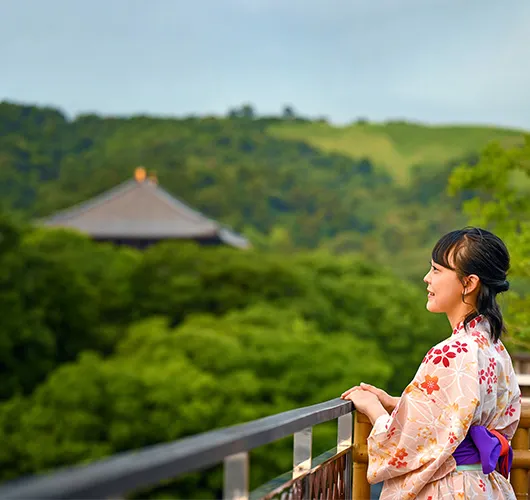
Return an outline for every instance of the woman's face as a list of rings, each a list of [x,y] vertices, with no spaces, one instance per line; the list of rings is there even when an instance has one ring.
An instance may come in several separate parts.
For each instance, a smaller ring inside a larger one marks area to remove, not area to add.
[[[430,312],[437,313],[444,313],[449,314],[462,305],[462,293],[464,288],[455,271],[444,267],[431,261],[431,268],[424,278],[424,282],[427,283],[428,299],[426,307]]]

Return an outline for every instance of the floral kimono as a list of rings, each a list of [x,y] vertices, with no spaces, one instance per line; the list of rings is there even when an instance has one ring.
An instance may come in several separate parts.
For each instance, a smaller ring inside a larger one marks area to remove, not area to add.
[[[368,480],[372,484],[384,481],[384,487],[380,498],[392,500],[417,498],[426,500],[451,499],[516,499],[513,490],[507,479],[497,471],[485,475],[481,469],[457,471],[453,453],[466,436],[471,426],[482,426],[500,433],[511,441],[519,422],[521,402],[520,391],[510,357],[500,341],[493,343],[489,336],[490,326],[485,318],[478,316],[465,329],[462,323],[454,329],[452,336],[431,349],[424,358],[412,382],[408,385],[391,415],[383,415],[376,420],[368,440]]]

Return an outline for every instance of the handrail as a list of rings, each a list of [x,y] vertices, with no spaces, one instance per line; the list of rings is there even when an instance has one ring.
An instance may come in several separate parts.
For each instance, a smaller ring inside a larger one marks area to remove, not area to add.
[[[337,398],[325,402],[302,408],[292,410],[250,422],[204,433],[170,443],[155,445],[136,451],[125,452],[87,465],[63,468],[46,475],[25,477],[0,485],[0,498],[17,499],[49,499],[102,498],[126,493],[141,488],[146,488],[176,477],[184,473],[199,470],[218,463],[231,457],[294,434],[296,447],[296,434],[314,426],[350,414],[354,410],[351,402]]]
[[[13,500],[36,499],[108,498],[149,487],[187,472],[196,471],[224,461],[224,500],[248,499],[248,451],[255,448],[294,434],[293,467],[289,479],[284,475],[259,488],[251,497],[265,500],[279,497],[306,498],[340,498],[362,500],[370,498],[371,489],[367,479],[368,458],[367,439],[372,427],[366,415],[355,412],[355,422],[352,421],[354,407],[351,402],[337,398],[326,402],[285,412],[243,424],[208,432],[170,443],[157,445],[116,455],[87,465],[60,469],[46,475],[25,477],[0,485],[0,498]],[[529,499],[530,445],[529,441],[530,415],[530,402],[523,401],[520,423],[512,441],[514,453],[510,480],[518,500]],[[337,447],[316,459],[312,459],[312,426],[338,418]]]

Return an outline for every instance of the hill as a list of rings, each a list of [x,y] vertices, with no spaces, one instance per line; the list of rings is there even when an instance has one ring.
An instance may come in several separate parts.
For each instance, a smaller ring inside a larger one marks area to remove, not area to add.
[[[455,159],[475,154],[492,141],[498,141],[505,146],[520,140],[523,131],[511,129],[482,126],[432,126],[407,122],[369,123],[362,122],[343,127],[336,127],[322,122],[300,123],[278,123],[268,129],[268,133],[278,138],[290,140],[304,140],[309,144],[322,150],[346,155],[352,158],[368,157],[380,169],[388,173],[399,183],[408,185],[411,181],[411,172],[416,165],[445,164]]]
[[[419,275],[431,244],[440,234],[465,222],[460,210],[461,198],[448,198],[445,193],[448,177],[455,164],[475,161],[481,149],[490,141],[518,141],[522,135],[520,131],[483,127],[435,127],[409,123],[357,124],[345,127],[334,127],[324,122],[292,117],[257,117],[245,107],[223,118],[213,117],[160,118],[136,116],[122,118],[85,115],[70,120],[57,109],[27,106],[5,102],[0,104],[0,199],[4,208],[30,218],[47,214],[87,199],[131,177],[135,167],[140,165],[157,172],[161,185],[199,210],[245,234],[259,247],[290,251],[294,249],[324,247],[334,252],[361,252],[381,261],[392,259],[405,274]]]

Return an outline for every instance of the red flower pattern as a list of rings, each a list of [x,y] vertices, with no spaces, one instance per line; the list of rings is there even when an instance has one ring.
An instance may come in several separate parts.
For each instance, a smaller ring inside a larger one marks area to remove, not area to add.
[[[484,492],[486,491],[486,486],[482,479],[479,480],[479,485]]]
[[[499,342],[495,344],[495,348],[499,353],[503,351],[505,349],[503,345]]]
[[[451,347],[451,348],[456,350],[457,353],[466,352],[468,352],[467,343],[461,343],[460,341],[456,341]]]
[[[472,335],[475,341],[479,346],[482,349],[488,345],[488,341],[484,335],[481,333],[476,331],[472,333]]]
[[[510,404],[506,410],[505,415],[513,416],[516,410],[516,409]]]
[[[482,320],[482,315],[479,315],[476,317],[468,323],[468,327],[473,330]],[[464,322],[462,321],[454,328],[453,332],[453,336],[454,335],[460,332],[460,330],[464,329]]]
[[[490,365],[487,370],[486,374],[488,378],[487,379],[488,384],[491,384],[493,381],[495,374],[495,373],[493,369],[491,369],[491,365]]]
[[[450,359],[456,358],[456,353],[451,351],[451,346],[446,345],[441,349],[438,348],[433,351],[433,353],[435,356],[433,360],[433,364],[438,364],[441,362],[446,368],[450,366]]]
[[[434,347],[430,349],[425,356],[422,361],[422,363],[426,363],[432,359],[433,355]]]
[[[469,326],[472,329],[476,327],[480,322],[482,318],[480,315],[470,321]]]
[[[488,359],[489,363],[486,369],[481,369],[478,375],[480,384],[484,383],[487,384],[487,394],[491,394],[493,391],[493,385],[498,383],[498,378],[495,372],[497,364],[497,361],[492,357]],[[479,342],[483,342],[480,339]]]

